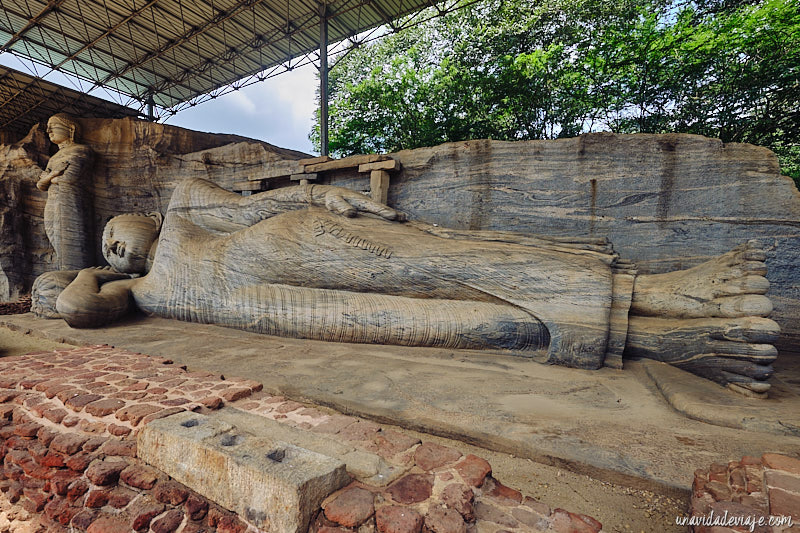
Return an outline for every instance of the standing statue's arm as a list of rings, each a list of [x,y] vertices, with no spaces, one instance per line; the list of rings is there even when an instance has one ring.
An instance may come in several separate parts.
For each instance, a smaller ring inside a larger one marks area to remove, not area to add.
[[[95,268],[89,268],[81,271],[72,283],[67,286],[59,296],[56,302],[56,309],[60,315],[70,326],[84,328],[101,326],[111,322],[125,315],[131,308],[130,288],[135,279],[130,279],[127,274],[122,274],[105,269]]]
[[[64,174],[69,166],[69,161],[63,160],[52,166],[48,165],[47,169],[43,171],[39,179],[36,184],[36,187],[40,190],[47,191],[51,183],[57,183],[56,178]]]
[[[363,194],[345,188],[327,185],[309,185],[289,187],[271,190],[244,197],[232,192],[225,190],[210,182],[198,179],[182,183],[175,191],[168,210],[188,219],[193,223],[210,231],[228,233],[249,227],[260,221],[279,214],[314,206],[324,207],[333,212],[345,216],[351,217],[361,213],[370,213],[388,220],[405,220],[403,214],[385,205],[375,202]]]

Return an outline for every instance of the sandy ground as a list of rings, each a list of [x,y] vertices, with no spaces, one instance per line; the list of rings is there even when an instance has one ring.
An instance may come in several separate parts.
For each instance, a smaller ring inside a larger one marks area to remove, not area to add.
[[[484,457],[492,464],[494,477],[506,485],[514,488],[555,508],[560,508],[593,516],[603,523],[605,532],[624,533],[683,532],[687,529],[675,525],[675,517],[683,515],[688,507],[688,494],[646,491],[600,481],[587,476],[508,455],[429,435],[407,432],[425,440],[436,442],[459,449],[463,453],[472,453]],[[0,356],[18,355],[34,351],[51,350],[70,346],[0,327]]]

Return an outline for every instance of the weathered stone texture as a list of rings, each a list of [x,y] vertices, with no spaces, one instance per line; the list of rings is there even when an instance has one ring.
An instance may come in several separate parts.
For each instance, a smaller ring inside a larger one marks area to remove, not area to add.
[[[305,154],[237,136],[196,132],[172,126],[131,119],[79,119],[83,132],[81,142],[96,152],[90,196],[93,195],[94,227],[97,231],[95,246],[97,264],[104,264],[99,248],[99,239],[103,225],[111,216],[125,212],[163,211],[175,186],[184,178],[202,177],[230,189],[234,182],[243,180],[262,169],[265,163],[277,159],[297,159]],[[54,269],[54,255],[44,231],[43,216],[47,193],[36,189],[35,184],[46,165],[51,151],[44,124],[33,128],[25,139],[12,145],[0,145],[0,198],[5,197],[6,202],[0,202],[0,301],[8,301],[29,290],[34,278],[42,273]]]
[[[795,272],[800,256],[800,195],[789,178],[781,177],[776,157],[766,149],[690,135],[635,135],[591,134],[572,139],[521,142],[469,141],[391,154],[403,167],[392,175],[387,202],[413,218],[450,228],[506,230],[564,236],[609,237],[620,255],[637,263],[641,273],[663,272],[692,266],[755,238],[767,249],[771,298],[775,307],[773,316],[783,328],[782,348],[800,344],[800,323],[789,318],[800,313],[800,289]],[[175,185],[189,178],[205,178],[227,189],[262,172],[272,160],[303,157],[298,153],[234,136],[205,134],[131,119],[113,120],[83,119],[83,141],[97,153],[94,171],[94,217],[97,230],[113,214],[138,211],[164,211]],[[5,212],[0,206],[0,250],[0,301],[29,288],[34,277],[50,268],[49,248],[41,220],[46,195],[33,186],[50,153],[42,128],[18,145],[0,147],[0,191],[11,191]],[[320,181],[368,191],[370,176],[345,169],[320,175]],[[270,187],[289,185],[288,180],[270,181]]]
[[[448,228],[504,230],[562,236],[609,237],[619,255],[636,263],[640,273],[660,273],[694,266],[751,239],[758,239],[768,251],[767,262],[775,318],[783,330],[781,346],[786,348],[800,344],[800,323],[790,318],[800,313],[800,288],[795,267],[800,261],[800,193],[788,177],[781,177],[777,157],[765,148],[682,134],[644,135],[589,134],[577,138],[552,141],[503,142],[482,140],[456,143],[390,154],[402,163],[402,170],[391,179],[388,204],[416,218]],[[367,180],[344,177],[335,184],[365,189]]]

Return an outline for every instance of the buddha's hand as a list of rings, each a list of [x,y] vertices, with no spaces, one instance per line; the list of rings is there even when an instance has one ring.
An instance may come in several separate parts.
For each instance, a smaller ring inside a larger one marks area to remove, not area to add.
[[[94,277],[100,285],[101,285],[107,282],[123,279],[127,279],[132,277],[128,274],[118,272],[108,265],[104,267],[90,267],[82,270]]]
[[[364,194],[342,187],[323,185],[309,185],[309,190],[313,205],[323,205],[331,212],[348,217],[354,217],[360,213],[370,213],[381,217],[387,220],[403,221],[406,219],[405,214],[383,204],[374,201]]]
[[[36,185],[37,189],[43,191],[47,191],[49,188],[51,180],[49,173],[44,175],[37,181]]]

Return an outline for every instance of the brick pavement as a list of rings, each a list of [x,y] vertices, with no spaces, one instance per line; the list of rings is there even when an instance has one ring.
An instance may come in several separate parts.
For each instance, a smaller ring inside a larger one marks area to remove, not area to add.
[[[732,461],[726,464],[714,463],[707,469],[698,469],[695,473],[692,489],[690,516],[700,519],[713,520],[714,516],[726,519],[753,519],[755,527],[726,527],[701,524],[690,526],[690,531],[697,533],[732,533],[740,531],[755,531],[759,533],[800,533],[800,459],[767,452],[761,457],[744,456],[740,461]],[[792,519],[793,528],[786,522],[770,526],[770,518]],[[763,525],[756,523],[761,518]]]
[[[17,531],[87,531],[91,533],[132,531],[233,532],[255,531],[254,527],[137,459],[136,434],[148,422],[186,410],[207,414],[225,404],[311,432],[328,435],[378,455],[403,473],[385,487],[355,481],[325,499],[311,527],[311,533],[357,532],[404,533],[497,533],[504,531],[598,532],[602,527],[594,518],[547,506],[503,485],[491,476],[491,466],[484,459],[429,442],[422,442],[401,432],[361,419],[327,412],[288,399],[263,393],[261,383],[244,378],[187,370],[163,359],[101,345],[0,358],[0,454],[4,458],[0,489],[5,500],[0,507],[0,523],[13,517]]]

